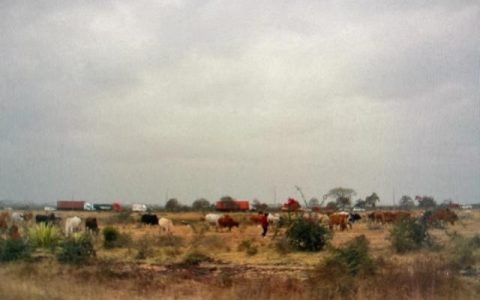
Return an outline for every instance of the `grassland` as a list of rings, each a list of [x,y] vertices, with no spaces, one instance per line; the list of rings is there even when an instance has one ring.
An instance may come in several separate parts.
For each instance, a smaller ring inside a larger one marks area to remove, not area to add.
[[[352,230],[341,232],[336,231],[331,242],[332,247],[339,247],[361,235],[365,235],[369,242],[369,252],[379,267],[374,276],[360,276],[352,277],[340,275],[330,276],[318,271],[323,260],[331,254],[330,250],[311,253],[280,250],[279,241],[283,235],[281,229],[274,239],[274,229],[264,239],[260,235],[261,231],[259,227],[248,222],[248,214],[232,214],[242,224],[230,232],[218,232],[212,228],[208,229],[201,220],[202,213],[159,213],[159,215],[172,219],[175,225],[172,237],[161,236],[158,228],[139,225],[139,215],[119,215],[115,213],[60,212],[62,219],[75,215],[82,217],[95,215],[101,227],[110,224],[119,230],[123,237],[121,246],[111,249],[104,249],[101,235],[93,239],[97,257],[86,265],[74,266],[59,264],[52,253],[47,251],[36,251],[31,260],[0,264],[0,299],[148,299],[152,298],[173,299],[336,299],[379,299],[383,298],[396,299],[478,299],[480,295],[480,277],[460,275],[458,269],[450,268],[448,264],[452,261],[451,236],[454,231],[467,238],[480,233],[480,211],[460,214],[461,222],[453,226],[429,230],[434,239],[436,247],[400,254],[393,251],[388,240],[390,225],[372,225],[365,221],[355,224]],[[186,264],[186,258],[193,253],[201,253],[211,258],[199,264]],[[477,250],[475,257],[480,256]]]

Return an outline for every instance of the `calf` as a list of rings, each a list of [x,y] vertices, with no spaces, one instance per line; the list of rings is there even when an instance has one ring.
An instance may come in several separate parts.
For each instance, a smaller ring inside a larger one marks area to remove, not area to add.
[[[340,212],[338,213],[334,213],[329,216],[329,226],[330,230],[333,230],[335,226],[339,226],[340,230],[342,231],[348,228],[347,227],[347,226],[349,218],[349,214],[344,212]],[[351,224],[349,224],[350,226],[351,228]]]
[[[157,216],[154,214],[145,214],[141,216],[141,223],[149,225],[154,225],[152,226],[158,225],[159,220]]]
[[[99,230],[97,220],[97,218],[93,217],[88,217],[85,221],[85,227],[87,231],[96,234],[98,234]]]
[[[44,223],[48,225],[49,224],[57,224],[61,219],[61,218],[54,216],[56,215],[52,213],[48,215],[36,215],[35,218],[36,223]]]

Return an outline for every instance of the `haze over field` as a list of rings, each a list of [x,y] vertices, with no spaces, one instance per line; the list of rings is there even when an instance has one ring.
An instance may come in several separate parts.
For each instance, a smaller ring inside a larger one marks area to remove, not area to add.
[[[320,197],[331,188],[341,186],[354,188],[360,198],[377,191],[383,204],[392,202],[392,195],[430,195],[440,202],[447,197],[463,203],[480,202],[480,1],[321,1],[212,1],[120,1],[0,1],[0,199],[40,202],[74,198],[98,202],[115,200],[164,204],[166,194],[188,204],[200,196],[214,201],[223,195],[272,202],[275,186],[279,203],[289,196],[299,197],[293,185],[301,185],[307,197]]]

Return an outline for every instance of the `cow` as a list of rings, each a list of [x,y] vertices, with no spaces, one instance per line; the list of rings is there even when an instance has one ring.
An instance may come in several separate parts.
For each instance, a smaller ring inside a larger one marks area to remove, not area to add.
[[[91,233],[98,234],[99,230],[97,220],[97,218],[93,217],[87,217],[85,221],[85,227],[87,231]]]
[[[51,224],[56,224],[62,219],[58,217],[56,217],[54,213],[52,213],[48,215],[36,215],[35,218],[36,223],[44,223],[48,225]]]
[[[8,234],[10,238],[10,239],[15,240],[19,240],[21,239],[21,235],[20,235],[18,226],[14,224],[10,227]]]
[[[173,227],[173,223],[170,219],[162,217],[161,217],[158,222],[158,224],[160,227],[161,233],[164,234],[171,235],[172,233]]]
[[[260,224],[263,216],[263,214],[261,213],[257,214],[255,214],[250,216],[250,221],[256,224]]]
[[[344,230],[347,229],[347,226],[349,218],[349,213],[343,212],[337,212],[339,213],[334,213],[329,216],[329,226],[330,230],[333,230],[335,226],[339,226],[340,230]]]
[[[79,231],[80,230],[81,220],[79,217],[75,216],[74,217],[68,218],[66,219],[65,224],[65,236],[68,237],[75,232]]]
[[[0,215],[0,232],[3,232],[7,230],[8,226],[6,218],[2,215]]]
[[[157,216],[154,214],[143,214],[141,217],[141,223],[154,226],[157,225],[158,225],[159,220]]]
[[[24,221],[28,222],[33,219],[33,213],[31,212],[27,212],[23,213],[23,215]]]
[[[229,231],[231,231],[231,228],[234,227],[239,227],[239,223],[234,220],[228,215],[224,215],[224,216],[218,219],[218,224],[219,228],[228,228]]]
[[[21,223],[24,221],[24,217],[23,213],[18,212],[14,212],[13,214],[12,212],[11,221],[12,219],[12,224],[16,224]]]
[[[210,213],[206,215],[204,219],[209,224],[207,225],[212,225],[217,227],[218,229],[219,223],[218,225],[218,220],[223,216],[219,214]]]
[[[268,222],[272,225],[277,225],[279,222],[281,217],[280,214],[272,213],[270,214],[268,214],[267,218]]]
[[[458,222],[458,218],[457,214],[448,208],[441,208],[434,211],[428,216],[427,220],[429,224],[431,224],[437,222],[447,222],[451,224],[452,226],[457,220]]]

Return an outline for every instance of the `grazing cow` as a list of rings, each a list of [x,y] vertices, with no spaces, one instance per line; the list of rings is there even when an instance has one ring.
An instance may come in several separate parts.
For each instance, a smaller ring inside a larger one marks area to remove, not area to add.
[[[219,228],[228,228],[229,231],[231,231],[231,228],[234,227],[239,227],[239,223],[235,221],[229,215],[225,215],[219,219],[218,220],[218,224]]]
[[[4,216],[0,216],[0,232],[4,232],[8,227],[7,220],[5,220]]]
[[[158,222],[162,234],[172,235],[173,226],[173,222],[170,219],[162,217],[161,217]]]
[[[458,217],[457,214],[448,208],[441,208],[432,212],[428,218],[428,223],[441,222],[447,222],[451,224],[452,225],[454,225],[455,221],[458,221]]]
[[[329,216],[329,227],[332,231],[335,226],[339,226],[340,230],[344,230],[347,229],[347,226],[349,218],[349,214],[344,212],[337,212],[339,213],[334,213]]]
[[[49,224],[55,224],[59,222],[61,218],[57,217],[56,217],[54,213],[52,213],[48,215],[36,215],[35,218],[36,223],[44,223],[48,225]]]
[[[66,237],[68,237],[75,232],[79,231],[80,230],[81,220],[79,217],[75,216],[74,217],[68,218],[66,219],[65,226],[65,233]]]
[[[152,226],[158,225],[159,220],[157,216],[154,214],[145,214],[141,216],[141,223],[149,225],[154,225]]]
[[[256,224],[260,224],[262,220],[263,216],[263,214],[261,213],[257,214],[255,214],[250,216],[250,221]]]
[[[97,220],[97,218],[93,217],[88,217],[85,221],[85,227],[87,231],[96,234],[98,234],[99,230]]]
[[[280,214],[272,213],[270,214],[268,214],[267,218],[268,222],[272,225],[277,225],[279,223],[280,219]]]
[[[19,229],[17,225],[13,224],[10,228],[8,233],[9,237],[13,240],[20,240],[21,238],[21,236],[19,232]]]
[[[16,224],[21,223],[24,221],[24,217],[23,213],[18,212],[14,212],[13,214],[12,212],[11,221],[12,219],[12,224]]]
[[[216,226],[218,229],[219,223],[218,225],[218,220],[223,216],[219,214],[210,213],[205,216],[205,221],[210,225]]]

